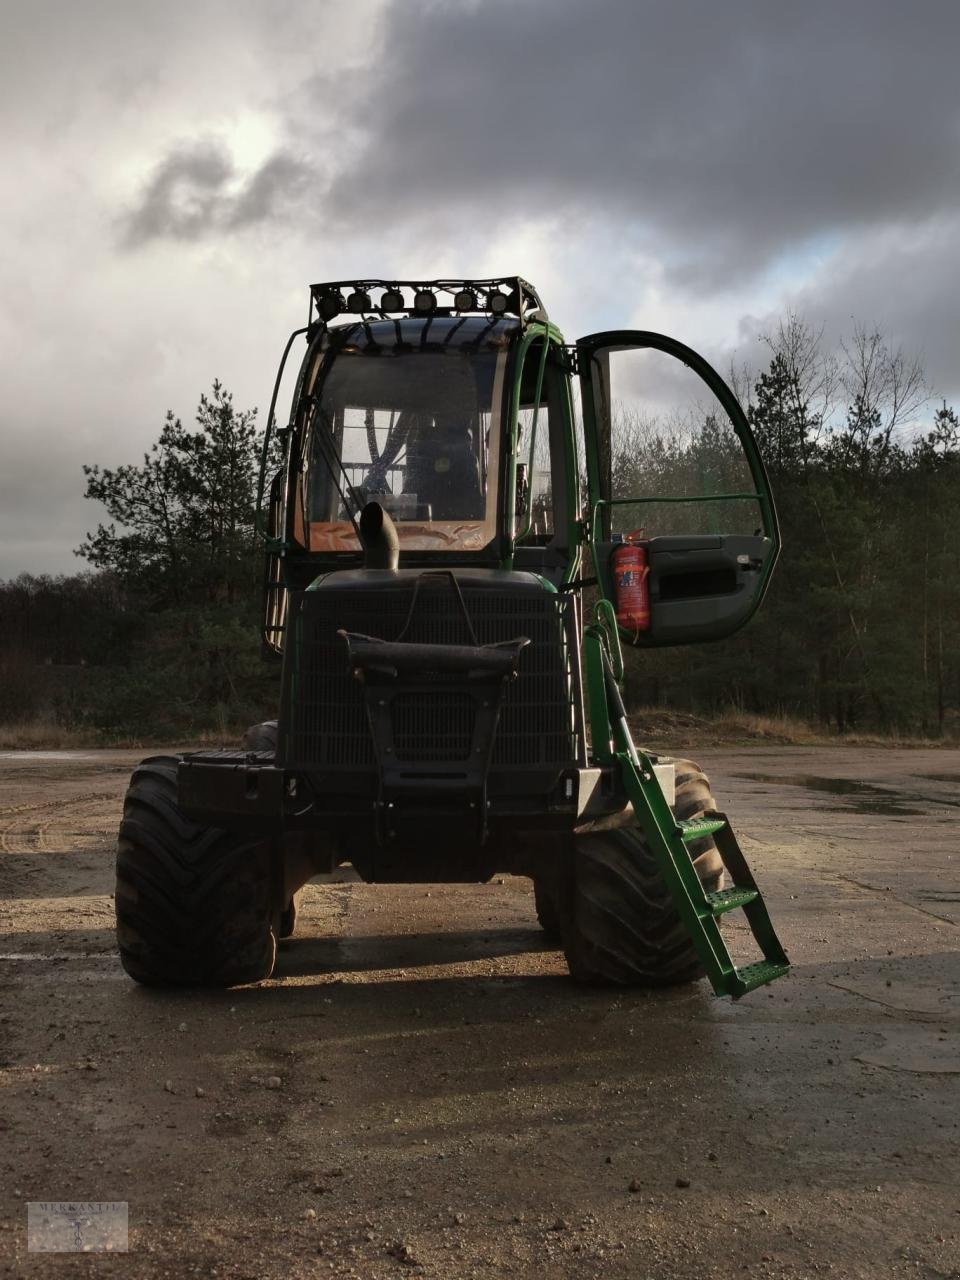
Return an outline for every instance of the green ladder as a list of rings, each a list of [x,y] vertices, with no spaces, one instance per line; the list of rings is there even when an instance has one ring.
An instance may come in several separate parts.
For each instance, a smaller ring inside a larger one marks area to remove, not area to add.
[[[789,962],[775,931],[762,896],[735,835],[724,813],[709,812],[693,820],[676,820],[656,777],[653,758],[635,749],[616,753],[622,768],[626,790],[638,820],[716,994],[737,998],[788,973]],[[764,959],[738,969],[732,961],[721,932],[718,918],[734,909],[742,909]],[[711,835],[733,883],[731,887],[713,892],[704,891],[687,845]]]
[[[618,681],[622,671],[616,619],[609,601],[599,600],[595,607],[595,623],[584,628],[584,644],[593,744],[599,762],[617,764],[621,770],[627,797],[716,994],[737,998],[788,973],[790,964],[774,929],[758,887],[725,814],[711,811],[694,820],[677,820],[666,800],[655,773],[655,757],[638,751],[633,741]],[[735,909],[742,909],[763,959],[738,969],[729,954],[719,926],[719,917]],[[687,845],[711,835],[733,884],[730,888],[706,893],[695,868]],[[611,649],[617,654],[617,675],[608,653]]]

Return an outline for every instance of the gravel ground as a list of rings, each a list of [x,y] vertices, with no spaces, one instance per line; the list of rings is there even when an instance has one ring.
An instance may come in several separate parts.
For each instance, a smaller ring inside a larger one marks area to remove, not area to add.
[[[767,747],[701,752],[721,807],[731,814],[795,965],[790,977],[735,1004],[713,998],[704,983],[663,993],[586,991],[568,982],[561,956],[541,943],[529,882],[508,877],[486,886],[363,886],[347,873],[308,885],[295,939],[283,949],[274,981],[225,993],[171,994],[139,989],[121,972],[113,944],[112,859],[121,799],[134,752],[0,753],[0,1272],[17,1276],[218,1277],[650,1277],[960,1277],[960,752]],[[128,1201],[131,1251],[121,1256],[28,1253],[27,1201]],[[745,948],[744,929],[730,928],[733,947]]]

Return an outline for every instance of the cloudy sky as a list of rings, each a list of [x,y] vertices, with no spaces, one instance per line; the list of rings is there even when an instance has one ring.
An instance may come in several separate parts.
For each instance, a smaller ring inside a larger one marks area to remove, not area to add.
[[[305,319],[309,281],[358,275],[415,276],[522,274],[535,281],[567,336],[627,325],[666,330],[726,365],[733,354],[752,359],[758,333],[792,308],[836,337],[858,319],[922,355],[935,393],[959,402],[960,222],[960,7],[955,0],[590,0],[168,0],[0,0],[3,36],[0,106],[4,152],[0,250],[0,576],[81,569],[71,551],[102,514],[83,498],[82,462],[134,462],[157,434],[168,406],[189,420],[202,390],[219,376],[242,406],[265,406],[286,334]]]

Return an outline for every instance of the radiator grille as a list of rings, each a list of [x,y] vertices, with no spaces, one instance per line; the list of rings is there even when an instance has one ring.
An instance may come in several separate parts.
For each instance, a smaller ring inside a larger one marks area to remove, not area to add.
[[[297,687],[293,690],[294,716],[286,759],[290,765],[332,772],[377,768],[360,685],[348,673],[344,643],[335,633],[341,628],[395,641],[408,615],[412,586],[408,583],[362,590],[326,586],[306,594],[294,642],[297,652]],[[481,645],[527,635],[532,643],[521,653],[518,678],[506,686],[491,767],[523,768],[567,764],[575,758],[572,694],[566,633],[568,600],[548,591],[533,590],[525,583],[522,590],[479,588],[462,584],[463,597]],[[469,755],[474,725],[474,702],[459,680],[439,676],[429,692],[396,696],[392,707],[394,740],[398,758],[408,762],[464,759]],[[404,638],[411,642],[471,644],[462,614],[448,583],[422,584],[413,621]]]
[[[393,744],[399,761],[412,763],[439,760],[463,761],[467,759],[471,752],[475,719],[475,703],[469,695],[450,691],[400,695],[392,701]]]

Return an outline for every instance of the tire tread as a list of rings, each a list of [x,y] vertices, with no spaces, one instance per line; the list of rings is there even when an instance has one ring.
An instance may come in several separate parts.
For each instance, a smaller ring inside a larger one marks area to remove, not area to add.
[[[564,948],[570,972],[576,980],[592,984],[662,986],[695,980],[704,972],[690,936],[683,925],[658,864],[641,832],[635,825],[581,837],[576,843],[573,874],[564,917]],[[674,813],[678,819],[694,818],[715,807],[706,776],[690,761],[677,761]],[[688,847],[706,893],[721,888],[723,880],[723,865],[712,837],[704,837]]]
[[[146,985],[208,986],[223,987],[262,980],[272,973],[277,942],[270,924],[270,869],[266,846],[260,840],[192,822],[177,806],[177,757],[150,757],[134,770],[125,800],[118,842],[115,899],[118,943],[122,966],[132,978]]]

